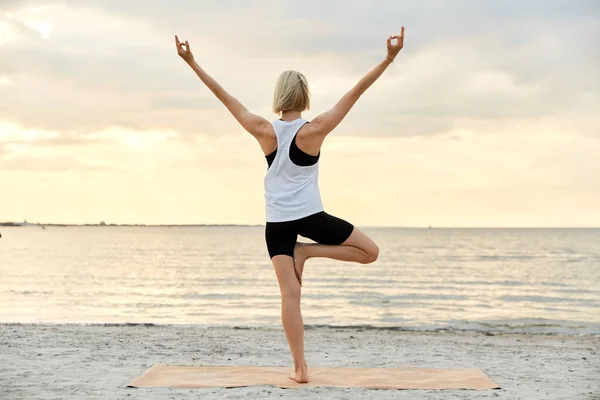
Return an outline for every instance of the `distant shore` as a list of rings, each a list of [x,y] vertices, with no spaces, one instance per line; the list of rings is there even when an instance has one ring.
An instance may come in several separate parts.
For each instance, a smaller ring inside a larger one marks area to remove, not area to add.
[[[0,222],[0,226],[15,227],[27,227],[31,226],[48,227],[74,227],[89,226],[104,227],[108,226],[121,227],[252,227],[265,226],[263,225],[228,224],[160,224],[156,225],[152,224],[103,224],[71,224],[49,223],[24,223],[4,222]]]
[[[264,227],[266,224],[174,224],[125,224],[103,223],[91,224],[93,223],[79,224],[47,223],[28,223],[0,222],[0,227],[85,227],[104,227],[108,226],[115,227]],[[441,226],[437,227],[427,226],[380,226],[358,225],[362,228],[389,229],[422,229],[426,230],[473,229],[487,230],[500,229],[533,229],[600,229],[600,227],[593,226],[571,227],[550,226],[546,227],[542,226],[538,227],[534,226],[502,226],[498,227],[490,226],[461,226],[457,227],[449,226]]]

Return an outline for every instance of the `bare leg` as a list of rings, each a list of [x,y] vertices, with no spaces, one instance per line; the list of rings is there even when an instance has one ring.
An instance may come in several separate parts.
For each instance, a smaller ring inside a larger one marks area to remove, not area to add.
[[[310,258],[321,257],[334,259],[343,261],[356,262],[365,264],[374,262],[378,258],[379,252],[379,247],[367,235],[355,227],[351,235],[345,242],[340,245],[325,245],[316,243],[312,244],[298,242],[294,250],[294,267],[301,286],[302,284],[302,278],[304,263]]]
[[[301,288],[294,270],[293,258],[286,255],[276,255],[272,260],[279,283],[282,300],[282,305],[281,309],[283,326],[294,361],[294,373],[289,377],[299,383],[304,383],[308,382],[308,370],[304,355],[304,325],[300,306]]]

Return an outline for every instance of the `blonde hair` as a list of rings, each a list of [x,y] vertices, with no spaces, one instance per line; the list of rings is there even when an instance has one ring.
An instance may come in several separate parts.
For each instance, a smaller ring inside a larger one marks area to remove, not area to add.
[[[277,81],[274,93],[273,102],[273,112],[277,114],[283,111],[290,110],[303,111],[309,109],[310,105],[310,94],[307,79],[299,72],[291,70],[282,72]]]

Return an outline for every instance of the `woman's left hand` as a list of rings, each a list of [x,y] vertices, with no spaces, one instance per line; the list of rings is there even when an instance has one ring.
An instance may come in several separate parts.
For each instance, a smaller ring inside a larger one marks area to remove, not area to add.
[[[187,63],[190,63],[194,61],[194,57],[191,51],[189,44],[187,40],[183,43],[179,41],[179,40],[176,34],[175,37],[178,55],[184,59]]]

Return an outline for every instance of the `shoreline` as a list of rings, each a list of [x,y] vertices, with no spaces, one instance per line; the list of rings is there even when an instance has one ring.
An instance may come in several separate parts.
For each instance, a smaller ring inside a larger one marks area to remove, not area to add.
[[[499,333],[492,335],[474,332],[427,332],[331,327],[313,327],[305,330],[305,353],[309,368],[323,366],[368,367],[378,368],[405,366],[440,368],[479,368],[499,385],[501,389],[482,391],[460,390],[382,390],[329,388],[283,389],[266,385],[232,389],[220,388],[203,389],[125,388],[128,383],[156,363],[176,365],[240,365],[287,366],[291,368],[293,364],[283,328],[193,326],[141,323],[105,324],[48,324],[0,323],[0,384],[6,399],[42,398],[47,399],[103,399],[108,398],[157,399],[174,395],[178,398],[281,398],[368,399],[447,399],[475,399],[504,397],[514,399],[600,399],[600,383],[597,378],[600,367],[600,337],[596,335]]]
[[[522,326],[494,325],[504,327],[504,329],[487,329],[444,327],[429,328],[406,326],[347,325],[307,324],[303,325],[305,330],[354,330],[359,332],[364,331],[382,331],[414,333],[448,333],[460,335],[465,334],[478,334],[490,336],[506,335],[543,336],[565,336],[584,337],[588,336],[600,338],[600,330],[596,323],[588,323],[588,331],[573,332],[559,331],[524,331]],[[263,325],[259,326],[249,325],[205,324],[192,323],[188,324],[180,323],[140,322],[0,322],[0,325],[12,326],[25,325],[50,326],[84,326],[107,327],[126,327],[130,326],[149,327],[160,327],[206,329],[262,330],[275,330],[282,329],[281,325]],[[531,325],[530,328],[562,327],[559,325],[547,323],[543,324]],[[566,321],[579,324],[584,323],[579,321]],[[478,323],[484,326],[493,325],[485,323]]]

